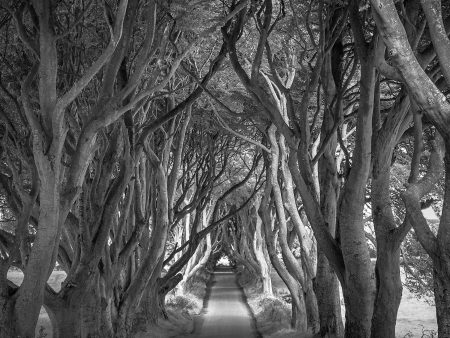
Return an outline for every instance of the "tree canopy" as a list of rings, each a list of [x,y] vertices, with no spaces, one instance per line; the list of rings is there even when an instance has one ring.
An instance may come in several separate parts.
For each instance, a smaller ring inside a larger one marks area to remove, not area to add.
[[[225,256],[244,269],[266,295],[272,293],[270,270],[274,269],[289,289],[292,301],[292,326],[301,334],[311,333],[324,337],[393,337],[402,293],[401,268],[407,276],[404,284],[419,296],[434,295],[439,337],[450,337],[450,106],[447,98],[450,79],[450,13],[447,1],[413,0],[277,1],[269,0],[193,1],[137,0],[3,0],[0,9],[0,337],[33,337],[42,305],[49,313],[54,330],[61,337],[127,337],[137,330],[137,322],[154,323],[165,316],[165,295],[177,288],[184,289],[200,270]],[[68,274],[58,292],[46,283],[55,266]],[[10,269],[20,269],[25,277],[20,287],[7,279]],[[427,220],[422,210],[432,208],[437,218]],[[339,285],[345,304],[345,323],[341,314]]]

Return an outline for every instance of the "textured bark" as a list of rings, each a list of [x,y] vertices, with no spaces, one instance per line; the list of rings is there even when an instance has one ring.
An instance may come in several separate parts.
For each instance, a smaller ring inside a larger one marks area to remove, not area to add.
[[[243,257],[248,263],[252,267],[252,271],[254,271],[258,279],[261,275],[261,267],[257,261],[255,253],[253,249],[254,235],[254,231],[250,231],[250,220],[248,216],[248,209],[244,210],[245,217],[241,221],[240,228],[239,226],[240,232],[240,241],[239,245],[240,249],[240,252]],[[242,216],[243,212],[239,215]]]
[[[363,212],[365,201],[366,186],[371,164],[371,144],[375,70],[374,70],[372,62],[361,62],[360,97],[360,104],[358,114],[355,147],[352,163],[352,168],[344,189],[338,216],[342,252],[345,264],[345,272],[343,289],[346,311],[345,337],[369,337],[373,312],[374,288],[369,252],[364,231]]]
[[[438,322],[438,334],[443,337],[450,336],[448,321],[448,296],[444,290],[448,287],[449,273],[448,246],[450,242],[450,230],[448,225],[450,217],[450,173],[449,155],[450,151],[450,105],[445,96],[427,75],[419,63],[408,41],[405,29],[400,19],[393,1],[387,1],[371,0],[375,20],[379,31],[386,45],[393,64],[397,69],[415,102],[443,137],[446,149],[446,181],[443,210],[437,236],[430,229],[420,209],[420,199],[424,191],[434,184],[433,174],[428,171],[426,176],[417,183],[411,184],[403,195],[408,217],[414,229],[421,244],[433,260],[436,306]],[[445,77],[448,83],[450,74],[449,70],[448,59],[450,44],[443,28],[440,5],[437,1],[421,2],[430,28],[430,34]],[[440,170],[435,170],[434,176],[440,177]],[[432,160],[430,156],[430,164]]]
[[[314,187],[311,180],[306,181],[302,174],[308,175],[308,173],[301,172],[300,169],[304,169],[302,156],[289,156],[289,168],[296,186],[300,193],[307,217],[314,232],[314,235],[317,240],[318,246],[320,246],[331,264],[341,283],[344,283],[344,276],[345,266],[340,248],[330,233],[323,215],[320,209],[320,205],[315,196]]]
[[[320,322],[320,337],[342,337],[344,334],[344,327],[342,321],[339,287],[339,282],[324,253],[318,250],[317,272],[315,282],[315,295],[316,293]]]
[[[396,238],[392,238],[388,233],[383,236],[377,235],[377,261],[375,269],[376,282],[377,290],[376,294],[374,312],[372,320],[371,336],[380,338],[385,337],[390,337],[395,338],[395,327],[397,318],[397,314],[402,295],[402,285],[400,275],[400,244]]]
[[[448,296],[444,290],[447,286],[450,279],[450,263],[448,251],[450,227],[449,228],[450,212],[450,154],[447,149],[445,157],[445,169],[446,173],[445,182],[445,190],[443,207],[437,237],[431,230],[421,210],[420,197],[429,192],[434,185],[440,179],[442,171],[442,146],[437,141],[431,154],[427,173],[420,181],[409,185],[407,189],[402,195],[403,200],[405,204],[408,220],[412,225],[419,241],[431,258],[433,262],[435,294],[438,328],[439,336],[448,337],[448,317],[445,317],[446,311],[449,307]]]
[[[182,279],[186,281],[187,281],[192,277],[196,274],[195,273],[205,266],[208,261],[210,257],[212,248],[211,241],[211,235],[212,234],[208,233],[205,240],[206,247],[202,254],[200,261],[191,269],[190,269],[188,273],[186,273],[186,277]]]
[[[263,236],[262,229],[262,220],[258,213],[260,206],[260,200],[257,200],[254,206],[256,211],[255,214],[256,219],[255,226],[255,234],[254,238],[253,247],[256,257],[260,267],[263,290],[264,294],[269,296],[273,295],[272,284],[270,273],[270,268],[266,260],[266,256],[264,252],[265,240]]]
[[[58,294],[48,291],[45,297],[44,304],[52,323],[55,337],[73,337],[77,338],[98,337],[113,337],[111,317],[111,308],[108,303],[112,300],[106,298],[106,294],[102,290],[101,281],[98,273],[90,276],[82,276],[71,284],[64,287]],[[112,298],[112,293],[107,294]]]
[[[0,290],[0,338],[6,338],[15,337],[14,328],[14,310],[14,304],[15,303],[11,302],[10,296],[8,291],[6,291]]]
[[[40,200],[39,230],[36,235],[27,266],[25,270],[24,279],[19,291],[17,300],[15,304],[16,329],[19,335],[24,338],[33,338],[35,333],[35,329],[39,314],[44,298],[44,291],[46,283],[50,275],[54,265],[54,258],[53,251],[59,240],[59,213],[60,209],[59,188],[59,175],[50,169],[50,162],[42,160],[48,167],[45,169],[41,167],[40,170],[41,183]]]
[[[14,311],[16,332],[22,338],[34,337],[36,324],[44,298],[44,289],[48,278],[54,266],[58,252],[61,228],[79,190],[79,180],[65,192],[62,177],[64,170],[61,164],[64,145],[66,138],[65,109],[83,90],[102,67],[109,59],[113,53],[122,33],[122,25],[127,5],[127,1],[121,1],[118,7],[116,19],[111,28],[111,40],[104,52],[99,57],[70,88],[65,88],[62,96],[58,97],[57,89],[58,63],[58,55],[56,45],[57,39],[54,24],[54,9],[50,1],[44,0],[30,3],[34,10],[38,31],[38,45],[39,63],[29,74],[21,89],[23,107],[32,133],[33,155],[41,186],[39,197],[40,207],[38,221],[39,226],[24,273],[24,279],[19,291]],[[83,177],[91,155],[92,146],[95,140],[95,132],[101,127],[94,123],[95,127],[90,129],[93,133],[80,143],[85,143],[86,147],[79,147],[80,151],[71,164],[71,169],[75,177]],[[30,87],[38,68],[39,75],[38,87],[39,95],[39,120],[32,109],[29,98],[31,92]],[[22,23],[17,21],[19,28]]]
[[[279,234],[278,238],[280,246],[286,266],[290,272],[305,289],[306,287],[305,276],[302,267],[297,261],[288,244],[288,232],[286,220],[285,208],[283,202],[281,191],[278,181],[278,170],[279,154],[280,152],[278,143],[276,137],[276,128],[273,124],[269,129],[268,132],[271,144],[271,160],[270,164],[271,168],[270,173],[271,175],[267,178],[271,180],[272,192],[274,196],[274,202],[277,213],[279,225]],[[280,136],[279,143],[284,142],[284,138]]]
[[[435,50],[438,56],[441,67],[441,70],[445,78],[447,83],[450,83],[450,68],[448,61],[450,58],[450,42],[443,20],[441,4],[441,0],[420,0],[422,8],[427,20],[431,39]]]
[[[132,323],[132,332],[144,331],[148,325],[157,325],[160,321],[168,318],[165,308],[165,294],[161,293],[159,279],[159,274],[154,274],[150,279],[143,294],[138,307],[136,307],[136,312],[129,315],[128,321]]]
[[[193,275],[191,272],[202,258],[202,246],[199,244],[196,248],[192,256],[188,260],[184,271],[183,278],[180,284],[180,291],[184,291],[187,282]],[[187,214],[185,221],[185,228],[186,242],[190,239],[191,234],[190,233],[191,229],[190,228],[190,214]],[[204,210],[202,211],[198,211],[202,213],[202,221],[204,221],[206,216],[205,217],[206,211]],[[200,231],[203,224],[199,223],[197,226],[196,232]],[[194,217],[194,222],[197,221],[198,217]],[[203,241],[199,242],[202,243]]]
[[[376,283],[376,294],[371,333],[372,337],[390,337],[395,338],[395,327],[398,308],[400,304],[402,292],[402,286],[400,274],[400,245],[410,228],[409,222],[405,222],[397,227],[392,208],[392,203],[390,195],[390,173],[393,151],[395,146],[412,119],[409,113],[410,103],[409,99],[404,93],[400,93],[394,105],[382,125],[374,125],[372,187],[372,200],[373,219],[376,236],[377,252],[377,261],[375,269]],[[419,159],[422,151],[416,148],[414,152]],[[411,173],[414,177],[415,167],[413,163]],[[420,134],[422,131],[421,125],[420,127]]]
[[[14,331],[14,300],[13,295],[15,290],[14,290],[8,285],[7,274],[9,266],[6,260],[0,259],[0,338],[9,338],[15,336]]]
[[[280,151],[279,146],[276,140],[275,128],[272,124],[268,132],[271,143],[271,152],[272,156],[271,165],[271,181],[278,218],[279,224],[279,234],[278,238],[284,262],[289,273],[300,283],[305,300],[305,307],[310,331],[314,333],[317,331],[318,323],[318,313],[316,296],[315,296],[310,275],[304,271],[302,264],[294,256],[288,243],[288,232],[283,200],[277,178],[278,164]],[[290,205],[290,209],[291,217],[296,219],[297,227],[301,229],[299,232],[304,234],[299,238],[303,250],[302,255],[306,255],[305,243],[306,237],[302,228],[299,214],[294,209],[294,200],[291,176],[287,175],[287,170],[284,170],[286,187],[289,195],[287,205]],[[282,163],[281,167],[284,169],[286,156],[284,145],[284,137],[280,136],[279,140],[281,151],[281,159]],[[308,257],[304,257],[305,265],[309,264]],[[306,270],[312,270],[311,267]],[[292,318],[296,319],[296,315]]]
[[[450,337],[450,144],[446,144],[445,163],[445,188],[443,208],[437,235],[434,240],[436,244],[436,253],[431,255],[433,261],[434,291],[438,328],[438,337]]]
[[[291,275],[278,258],[276,251],[276,246],[274,241],[270,219],[267,211],[260,211],[263,222],[265,228],[267,241],[266,242],[270,261],[280,277],[285,283],[289,290],[292,298],[292,304],[293,308],[291,326],[297,329],[299,332],[306,333],[308,326],[308,313],[307,315],[304,293],[298,281]]]
[[[167,188],[167,177],[164,169],[160,163],[155,163],[157,185],[158,189],[158,201],[156,210],[155,221],[152,234],[150,246],[144,259],[143,259],[134,279],[125,291],[119,306],[116,334],[119,337],[127,337],[131,326],[131,321],[129,317],[132,316],[138,306],[145,289],[151,279],[160,277],[169,227],[168,201]]]
[[[307,284],[306,291],[304,291],[305,295],[305,305],[307,314],[308,324],[308,330],[313,333],[316,333],[320,331],[320,318],[317,298],[314,287],[312,279],[307,278],[306,282]]]
[[[272,264],[282,280],[284,281],[290,292],[292,299],[292,303],[297,309],[293,311],[292,326],[296,327],[301,332],[306,333],[308,325],[307,320],[306,306],[304,297],[303,290],[300,290],[300,284],[289,272],[279,259],[276,250],[276,245],[272,225],[270,210],[270,195],[272,191],[272,185],[273,179],[267,179],[263,198],[258,212],[263,222],[266,240],[266,244],[269,257]],[[272,176],[272,169],[267,158],[266,160],[267,173],[268,178]]]
[[[326,56],[322,73],[326,104],[326,109],[324,113],[321,130],[321,144],[328,142],[324,148],[322,157],[318,160],[318,170],[320,193],[320,208],[332,237],[335,238],[336,234],[336,225],[337,203],[339,188],[339,184],[337,174],[337,165],[335,157],[337,144],[337,134],[334,127],[342,117],[342,100],[338,94],[338,85],[341,74],[341,60],[343,52],[341,41],[333,47],[331,54]],[[339,282],[323,250],[318,246],[317,271],[315,281],[315,290],[318,304],[320,320],[320,337],[342,337],[344,334],[344,329],[342,321],[339,288]]]
[[[392,63],[400,74],[412,97],[419,107],[421,107],[425,115],[439,131],[445,140],[450,139],[450,130],[448,127],[450,123],[450,105],[443,94],[436,86],[426,73],[419,63],[409,43],[407,35],[404,27],[397,12],[396,6],[392,0],[384,0],[382,3],[378,0],[371,0],[375,22],[388,51]],[[441,65],[447,66],[448,62],[442,54]],[[440,48],[436,50],[439,57]],[[439,47],[446,46],[446,44]]]
[[[56,337],[72,337],[77,338],[96,337],[100,338],[113,337],[112,327],[111,323],[104,323],[107,317],[106,313],[107,309],[106,302],[99,298],[98,290],[95,292],[83,292],[83,298],[78,298],[76,293],[63,302],[60,307],[56,307],[48,308],[48,311],[53,312],[53,316],[55,321],[54,332],[59,335]]]
[[[188,280],[188,276],[190,275],[190,272],[194,266],[195,266],[197,261],[198,261],[201,254],[201,247],[197,247],[197,248],[194,253],[190,258],[187,263],[186,268],[184,272],[184,276],[182,281],[180,284],[180,291],[183,291],[185,287]]]
[[[436,307],[436,313],[438,325],[438,337],[450,337],[450,281],[449,274],[437,271],[435,268],[433,272],[434,282],[434,295]],[[448,267],[450,266],[450,261],[448,258],[444,264]]]
[[[259,278],[260,274],[260,267],[252,259],[248,254],[249,250],[249,244],[247,240],[246,231],[244,231],[238,226],[234,229],[237,231],[228,231],[225,226],[222,237],[222,250],[226,253],[228,257],[244,267],[247,273],[250,278]]]

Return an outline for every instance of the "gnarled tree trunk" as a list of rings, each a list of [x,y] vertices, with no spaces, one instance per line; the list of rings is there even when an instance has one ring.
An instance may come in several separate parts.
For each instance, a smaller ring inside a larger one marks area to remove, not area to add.
[[[264,251],[265,239],[262,232],[262,220],[258,213],[260,206],[260,200],[258,199],[255,203],[255,215],[256,219],[255,226],[255,233],[254,237],[253,248],[255,255],[260,267],[262,283],[263,291],[264,294],[269,296],[273,295],[272,284],[270,273],[270,267],[268,264]]]
[[[46,283],[53,269],[55,261],[54,251],[59,241],[59,232],[60,190],[59,174],[54,172],[51,168],[50,162],[42,158],[43,163],[39,169],[41,181],[39,222],[40,226],[33,244],[28,263],[25,269],[24,278],[23,282],[18,292],[18,297],[15,303],[16,331],[18,336],[25,338],[33,338],[35,334],[35,329],[44,298],[44,291]]]
[[[433,271],[433,275],[434,295],[436,307],[436,313],[438,325],[438,337],[450,337],[450,277],[448,273],[446,274],[441,271],[437,271],[434,267]],[[447,267],[450,266],[450,260],[445,261],[447,262],[443,262]]]
[[[301,332],[306,333],[308,326],[308,314],[307,316],[304,294],[299,283],[290,273],[282,263],[278,257],[276,250],[276,245],[272,225],[275,223],[271,221],[271,215],[270,211],[271,205],[271,200],[270,196],[272,192],[272,185],[274,180],[269,177],[273,176],[272,170],[275,166],[270,165],[270,160],[266,157],[266,174],[268,178],[266,181],[266,185],[263,198],[258,212],[263,222],[266,240],[266,244],[269,257],[272,264],[275,269],[288,288],[292,297],[293,313],[291,325]]]
[[[318,161],[318,170],[320,193],[320,208],[332,237],[336,238],[336,225],[337,203],[339,187],[336,158],[337,138],[337,132],[335,126],[343,117],[342,98],[338,91],[342,91],[341,78],[341,65],[343,54],[342,42],[339,38],[330,52],[325,58],[322,74],[322,78],[326,105],[323,118],[320,137],[322,145],[328,143],[323,149],[323,154]],[[340,304],[339,281],[324,252],[318,245],[317,270],[314,285],[318,304],[320,320],[320,337],[342,337],[344,333]]]
[[[14,297],[13,297],[15,290],[9,285],[9,281],[7,279],[7,274],[9,267],[8,261],[0,258],[0,338],[5,338],[14,337]]]
[[[345,270],[343,290],[346,309],[345,336],[349,338],[354,337],[370,337],[372,317],[373,313],[374,287],[370,257],[365,235],[363,216],[363,211],[365,203],[366,186],[371,164],[371,150],[372,120],[374,92],[375,71],[370,56],[368,60],[361,61],[360,97],[354,155],[351,170],[343,191],[338,216],[342,252],[345,265]]]
[[[100,277],[97,272],[94,276],[85,276],[85,280],[77,284],[67,285],[57,294],[50,291],[46,294],[44,304],[52,323],[53,327],[54,336],[59,338],[68,337],[80,338],[95,337],[113,337],[111,317],[111,308],[108,304],[113,300],[105,298],[105,294],[102,290]],[[108,293],[110,297],[113,293]]]
[[[397,227],[392,208],[392,203],[390,195],[390,172],[394,148],[400,138],[411,121],[408,113],[410,106],[409,98],[405,94],[401,93],[385,120],[374,126],[373,149],[372,192],[371,196],[373,221],[376,235],[377,255],[377,262],[375,267],[376,289],[374,312],[372,320],[372,337],[395,337],[395,328],[398,310],[402,294],[402,286],[400,274],[400,245],[410,228],[409,223],[405,222]],[[414,152],[420,157],[421,151],[416,143]],[[416,126],[418,133],[422,134],[422,126]],[[376,110],[376,118],[380,119],[379,110]]]

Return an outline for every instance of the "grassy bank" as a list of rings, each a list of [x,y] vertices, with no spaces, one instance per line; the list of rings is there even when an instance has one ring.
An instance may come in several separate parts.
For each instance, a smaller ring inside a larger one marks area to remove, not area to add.
[[[253,277],[249,275],[242,268],[238,268],[238,281],[245,293],[247,301],[255,319],[257,329],[263,337],[277,338],[278,337],[299,337],[297,331],[290,329],[291,305],[287,302],[289,293],[284,283],[279,279],[273,278],[273,296],[268,296],[261,293],[261,285]]]
[[[284,283],[274,270],[271,274],[273,293],[273,297],[269,297],[262,295],[260,285],[255,284],[254,280],[244,272],[240,271],[239,281],[245,292],[250,307],[255,317],[259,332],[265,337],[275,338],[276,337],[298,337],[298,333],[290,329],[291,308],[289,291]],[[418,299],[404,287],[403,294],[397,317],[396,334],[396,338],[437,338],[437,329],[435,307],[431,305],[422,299]],[[345,320],[345,306],[341,298],[343,320]]]
[[[135,334],[133,338],[159,338],[180,337],[187,336],[194,331],[197,319],[203,307],[203,300],[205,296],[207,288],[207,284],[210,278],[210,273],[205,269],[200,269],[192,279],[185,286],[184,290],[174,290],[169,293],[166,298],[166,307],[167,319],[162,319],[155,325],[149,326],[144,330]]]

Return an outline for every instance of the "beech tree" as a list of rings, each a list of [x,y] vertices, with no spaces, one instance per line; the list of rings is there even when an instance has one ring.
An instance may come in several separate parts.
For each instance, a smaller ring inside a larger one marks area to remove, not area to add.
[[[445,267],[447,263],[445,249],[448,245],[447,236],[446,202],[448,198],[448,152],[449,148],[448,141],[448,104],[445,96],[433,82],[421,66],[413,51],[404,27],[400,20],[393,2],[371,1],[374,17],[379,31],[387,48],[389,56],[402,81],[407,87],[419,111],[423,113],[437,129],[442,138],[445,145],[445,166],[446,178],[443,210],[437,235],[432,233],[425,219],[420,211],[420,199],[424,191],[429,190],[429,181],[412,182],[403,195],[409,220],[414,228],[419,240],[433,261],[434,288],[438,326],[438,334],[444,336],[448,335],[448,296],[446,292],[449,278]],[[426,19],[433,45],[444,79],[448,83],[446,56],[448,49],[449,42],[443,21],[443,14],[440,1],[420,3]],[[439,145],[439,135],[437,139]]]

